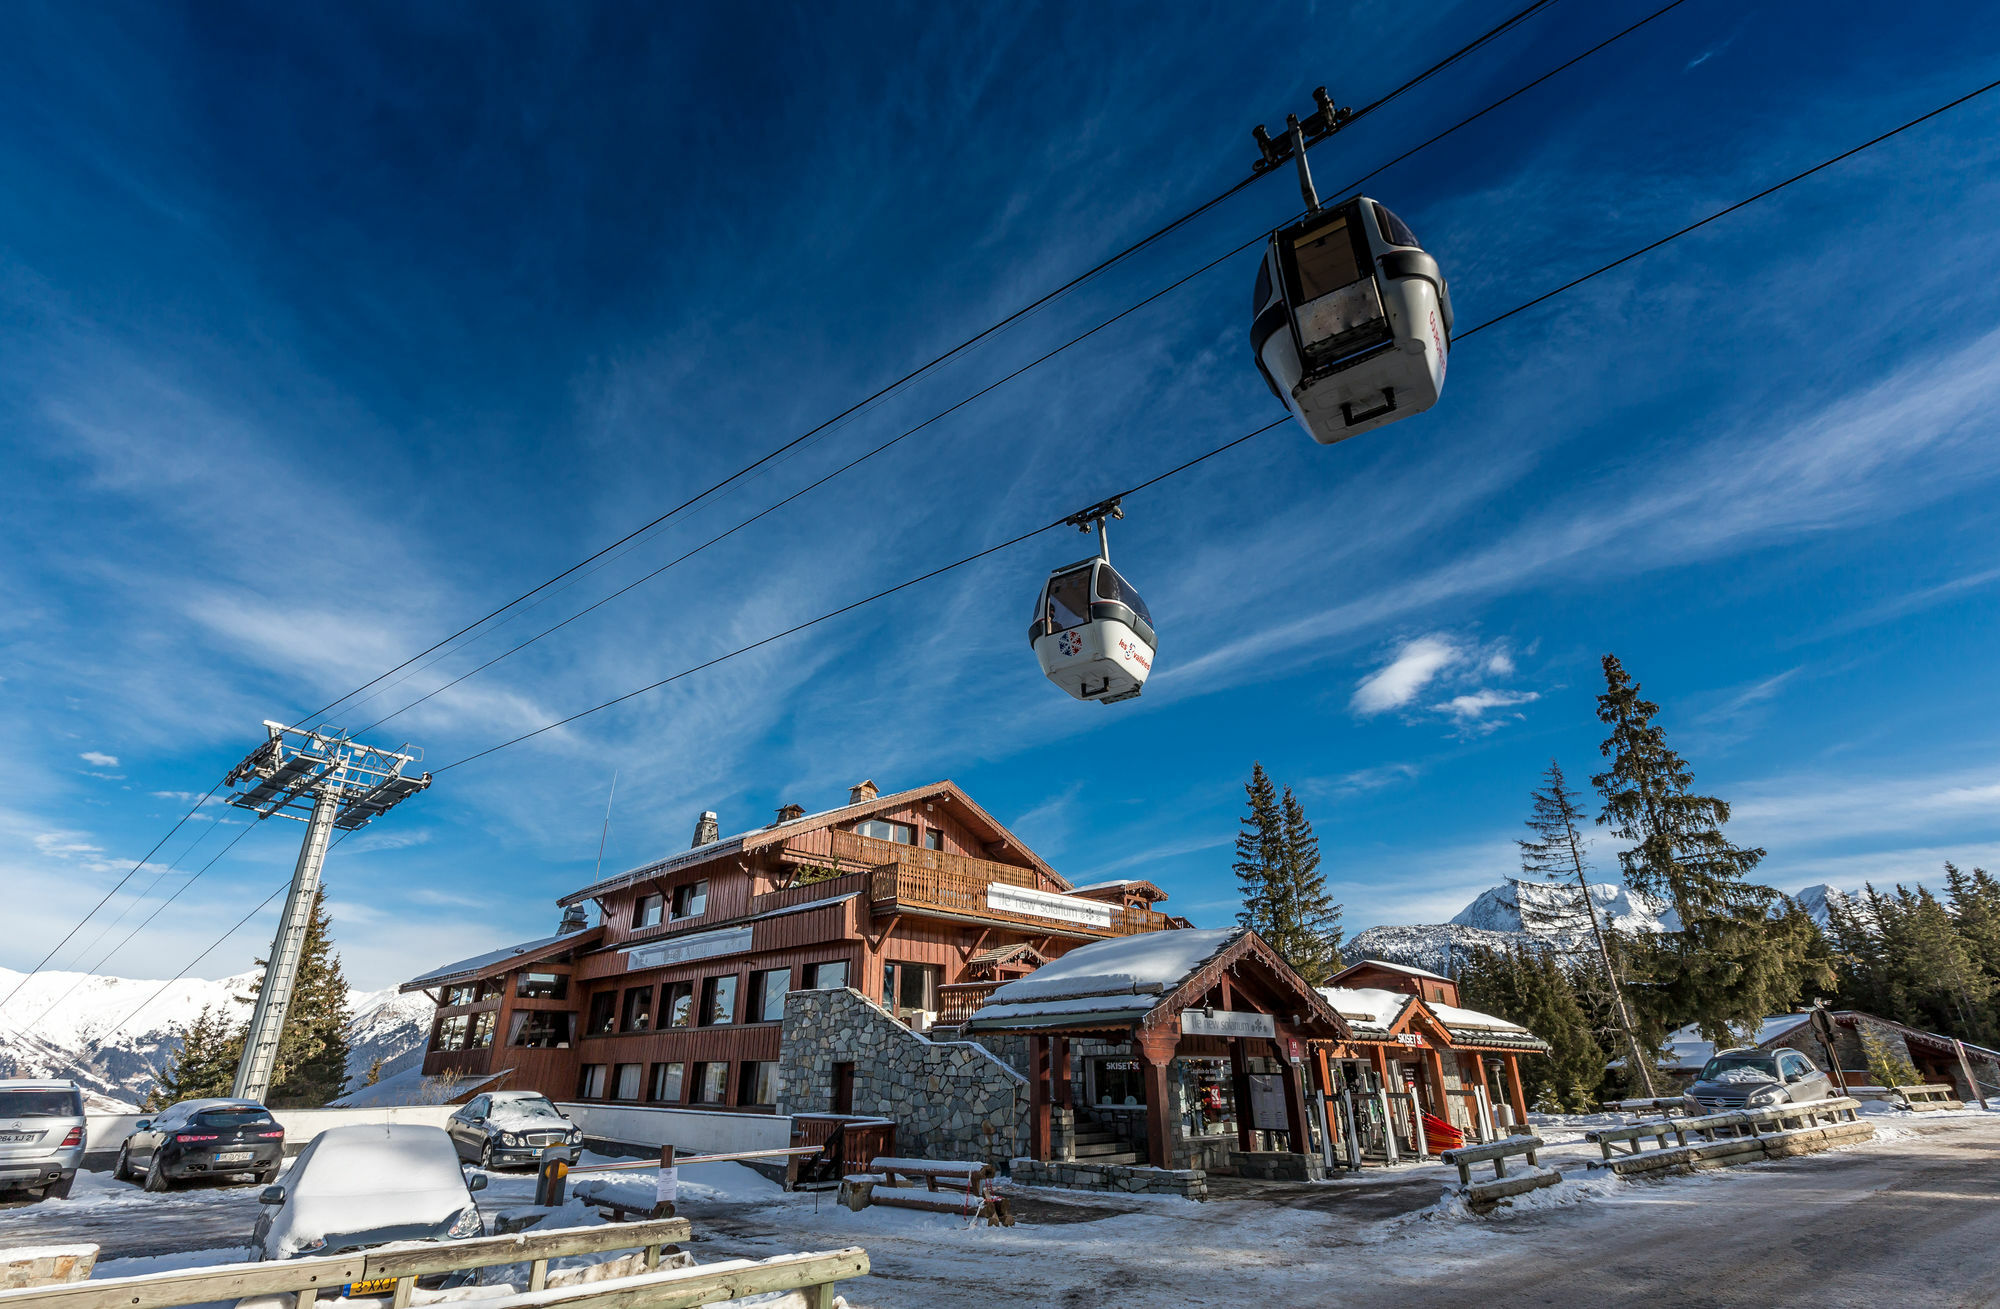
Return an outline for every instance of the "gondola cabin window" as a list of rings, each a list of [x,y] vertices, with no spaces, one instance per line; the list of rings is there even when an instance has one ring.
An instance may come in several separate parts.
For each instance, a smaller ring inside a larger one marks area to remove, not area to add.
[[[1331,223],[1297,238],[1295,242],[1295,263],[1297,290],[1294,303],[1301,306],[1360,280],[1365,275],[1347,219],[1343,216]]]
[[[901,844],[916,845],[916,829],[912,824],[875,819],[860,822],[854,829],[857,834],[874,839]]]
[[[1086,565],[1056,578],[1049,584],[1047,620],[1057,629],[1067,629],[1083,625],[1089,621],[1091,566]]]

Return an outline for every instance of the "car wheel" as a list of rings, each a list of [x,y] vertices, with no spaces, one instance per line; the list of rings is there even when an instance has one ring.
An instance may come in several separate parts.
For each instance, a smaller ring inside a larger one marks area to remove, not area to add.
[[[157,1153],[149,1165],[142,1188],[146,1191],[156,1193],[168,1191],[169,1187],[169,1180],[166,1175],[164,1167]]]
[[[493,1167],[493,1147],[489,1140],[483,1144],[480,1152],[479,1165],[482,1169],[490,1171]]]
[[[113,1172],[113,1179],[129,1183],[134,1180],[129,1161],[128,1147],[122,1145]]]
[[[74,1173],[62,1177],[57,1181],[48,1185],[42,1192],[43,1198],[64,1199],[69,1198],[74,1180]]]

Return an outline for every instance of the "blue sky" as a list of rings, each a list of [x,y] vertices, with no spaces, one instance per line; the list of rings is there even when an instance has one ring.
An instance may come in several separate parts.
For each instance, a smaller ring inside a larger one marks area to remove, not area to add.
[[[260,734],[369,678],[1235,181],[1252,159],[1248,128],[1309,107],[1314,84],[1362,104],[1494,21],[1487,6],[1069,7],[685,10],[620,6],[132,6],[10,8],[0,74],[0,712],[0,864],[12,914],[0,965],[30,966]],[[1305,799],[1350,926],[1444,918],[1509,872],[1528,790],[1553,756],[1580,782],[1596,767],[1598,657],[1619,652],[1777,887],[1932,877],[1942,858],[2000,867],[1994,401],[2000,398],[2000,95],[1996,93],[1463,344],[1435,411],[1330,449],[1286,426],[1129,501],[1113,553],[1158,617],[1163,649],[1143,699],[1110,708],[1072,703],[1040,678],[1023,633],[1040,577],[1086,547],[1053,534],[463,769],[333,854],[327,873],[349,972],[368,986],[554,927],[553,898],[589,877],[612,771],[620,773],[607,865],[681,848],[707,807],[731,830],[839,801],[864,776],[891,789],[951,776],[1077,881],[1144,874],[1201,924],[1234,914],[1229,845],[1253,758]],[[371,732],[444,763],[1071,511],[1275,417],[1245,344],[1252,257],[1239,258],[535,646]],[[1446,266],[1461,324],[1473,323],[1990,80],[2000,33],[1976,8],[1689,4],[1372,183]],[[1274,177],[652,535],[496,634],[336,718],[355,729],[601,596],[1291,214],[1297,192]],[[1649,11],[1566,1],[1313,154],[1328,192]],[[125,975],[170,975],[288,874],[299,828],[266,823],[103,967]],[[163,897],[235,832],[210,808],[132,886]],[[155,903],[119,900],[59,958],[90,965]],[[236,972],[268,942],[268,913],[195,970]]]

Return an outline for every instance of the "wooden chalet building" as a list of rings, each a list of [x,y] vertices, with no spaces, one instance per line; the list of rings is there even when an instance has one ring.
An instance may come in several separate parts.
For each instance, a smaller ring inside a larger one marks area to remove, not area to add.
[[[559,934],[433,969],[400,988],[430,994],[440,1005],[423,1066],[425,1076],[455,1076],[464,1088],[538,1090],[556,1099],[762,1112],[775,1105],[787,993],[850,986],[917,1031],[964,1020],[996,987],[1089,942],[1187,926],[1153,908],[1166,895],[1150,882],[1121,880],[1077,889],[950,781],[889,795],[864,781],[842,807],[811,815],[789,804],[766,826],[723,837],[712,813],[702,814],[692,848],[578,889],[558,902],[569,912]]]

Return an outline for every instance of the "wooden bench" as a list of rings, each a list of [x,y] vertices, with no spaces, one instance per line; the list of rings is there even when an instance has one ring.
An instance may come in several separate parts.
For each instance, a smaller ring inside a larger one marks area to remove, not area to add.
[[[1545,1145],[1541,1138],[1531,1135],[1519,1135],[1484,1144],[1458,1148],[1441,1152],[1442,1161],[1457,1168],[1460,1180],[1459,1192],[1477,1214],[1490,1212],[1509,1197],[1556,1184],[1562,1180],[1560,1172],[1537,1165],[1537,1152]],[[1494,1179],[1475,1183],[1471,1176],[1471,1166],[1484,1162],[1493,1165]],[[1507,1160],[1516,1157],[1524,1157],[1525,1171],[1510,1173]]]
[[[991,1183],[996,1173],[991,1164],[882,1157],[871,1160],[868,1172],[847,1175],[841,1182],[839,1200],[856,1212],[871,1205],[952,1214],[985,1221],[990,1225],[1013,1226],[1014,1220],[1007,1198],[993,1193]]]
[[[1964,1108],[1963,1103],[1956,1097],[1955,1088],[1949,1084],[1921,1084],[1915,1085],[1890,1087],[1890,1092],[1905,1108],[1913,1112]]]

